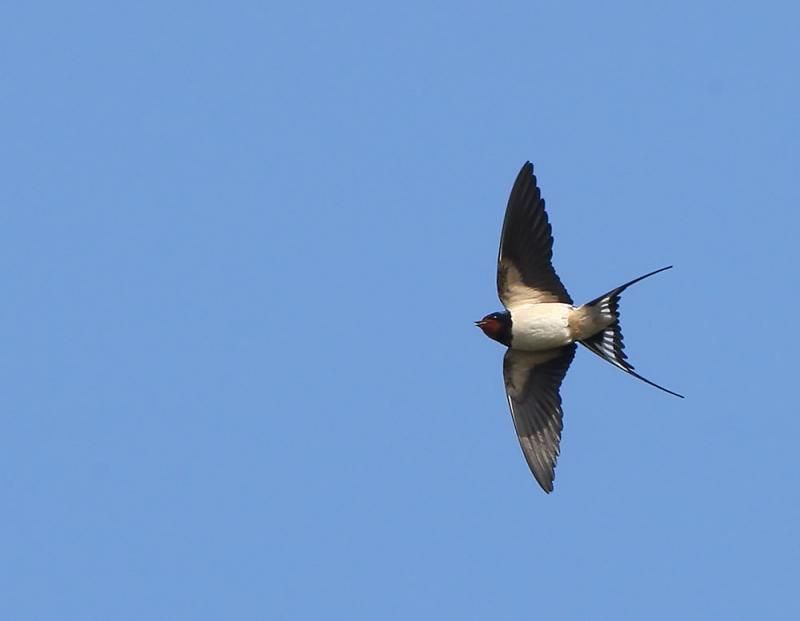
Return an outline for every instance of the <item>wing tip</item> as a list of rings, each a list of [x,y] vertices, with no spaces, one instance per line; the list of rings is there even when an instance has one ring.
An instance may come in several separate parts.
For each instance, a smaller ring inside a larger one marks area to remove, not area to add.
[[[553,468],[551,472],[537,472],[533,465],[529,463],[530,471],[534,479],[543,491],[548,494],[552,493],[554,489],[555,471],[555,464],[553,464]]]

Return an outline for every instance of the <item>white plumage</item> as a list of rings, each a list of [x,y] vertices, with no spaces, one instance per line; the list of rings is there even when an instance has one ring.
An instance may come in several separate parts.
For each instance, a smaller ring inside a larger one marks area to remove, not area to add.
[[[539,351],[562,347],[569,344],[573,341],[569,325],[569,318],[573,310],[571,305],[563,303],[522,303],[509,308],[512,319],[512,348],[529,351]]]

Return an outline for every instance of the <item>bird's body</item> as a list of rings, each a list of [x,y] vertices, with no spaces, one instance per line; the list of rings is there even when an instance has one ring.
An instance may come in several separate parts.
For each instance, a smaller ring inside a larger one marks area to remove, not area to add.
[[[561,303],[520,303],[509,308],[512,330],[511,348],[527,351],[539,351],[566,346],[574,341],[573,335],[570,329],[570,319],[575,311],[572,305]]]
[[[670,394],[681,396],[646,379],[635,372],[624,351],[618,306],[621,293],[632,284],[669,268],[656,270],[618,287],[581,306],[575,306],[552,266],[552,233],[532,165],[528,161],[522,168],[512,188],[503,225],[498,261],[497,282],[498,294],[506,310],[488,315],[476,323],[491,338],[507,346],[503,368],[507,396],[514,423],[525,457],[536,479],[545,491],[552,492],[555,466],[559,451],[562,423],[560,387],[579,343],[620,369]]]
[[[540,351],[565,346],[588,338],[612,325],[614,320],[612,316],[596,311],[594,307],[587,306],[575,307],[569,304],[559,303],[522,303],[509,308],[512,329],[511,348],[527,351]]]

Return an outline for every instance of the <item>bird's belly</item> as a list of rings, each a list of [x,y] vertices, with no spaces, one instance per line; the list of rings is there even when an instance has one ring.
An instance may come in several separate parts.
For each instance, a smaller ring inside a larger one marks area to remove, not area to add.
[[[512,321],[512,335],[511,348],[532,351],[546,350],[564,346],[572,342],[568,320],[572,309],[571,305],[558,303],[543,303],[526,305],[511,309]]]

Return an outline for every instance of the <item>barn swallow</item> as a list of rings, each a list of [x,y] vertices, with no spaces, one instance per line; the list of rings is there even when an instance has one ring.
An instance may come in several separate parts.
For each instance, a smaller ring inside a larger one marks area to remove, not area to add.
[[[671,395],[682,396],[639,375],[627,360],[620,325],[619,303],[621,294],[631,285],[672,267],[664,267],[634,279],[580,306],[575,305],[552,265],[552,231],[532,164],[526,161],[517,176],[508,201],[501,236],[497,269],[497,290],[505,311],[488,314],[475,324],[490,338],[507,346],[503,366],[505,387],[514,425],[526,460],[536,480],[546,493],[552,492],[561,434],[563,413],[561,405],[560,386],[573,359],[578,343],[623,371]]]

